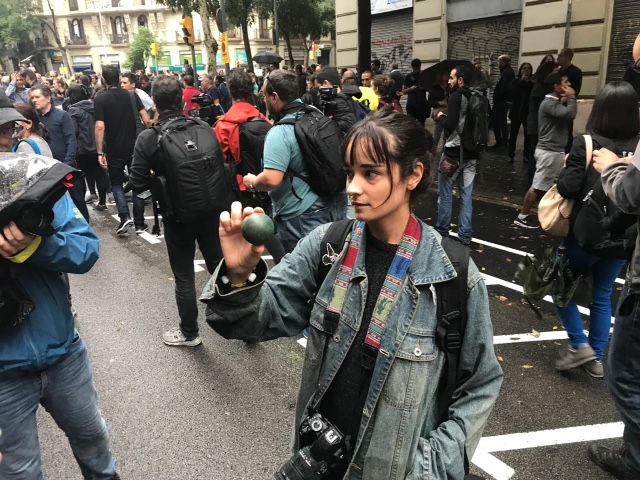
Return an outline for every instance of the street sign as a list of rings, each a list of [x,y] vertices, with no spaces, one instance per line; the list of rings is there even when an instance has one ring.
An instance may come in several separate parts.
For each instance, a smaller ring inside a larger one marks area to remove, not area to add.
[[[220,50],[221,50],[222,58],[223,63],[227,64],[231,62],[230,58],[228,40],[228,34],[226,31],[221,33]]]

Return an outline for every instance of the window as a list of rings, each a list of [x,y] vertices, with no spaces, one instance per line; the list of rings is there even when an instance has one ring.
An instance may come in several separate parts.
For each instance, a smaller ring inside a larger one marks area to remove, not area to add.
[[[78,11],[78,1],[76,0],[69,0],[69,10],[72,11]]]
[[[123,20],[121,16],[119,16],[114,19],[113,24],[113,33],[116,35],[123,35],[123,34],[126,30]]]
[[[148,29],[148,21],[146,16],[144,15],[140,15],[138,18],[138,26],[143,27],[147,27]]]
[[[80,38],[84,37],[83,24],[81,19],[75,18],[74,18],[71,23],[71,36],[76,38]]]

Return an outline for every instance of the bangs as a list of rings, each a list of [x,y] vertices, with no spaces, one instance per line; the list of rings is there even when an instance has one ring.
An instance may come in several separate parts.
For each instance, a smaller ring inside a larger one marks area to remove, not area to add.
[[[367,160],[377,165],[386,165],[389,169],[392,156],[390,148],[390,140],[382,128],[380,128],[374,123],[370,121],[364,120],[351,129],[343,144],[343,164],[353,166],[358,159],[363,163]]]

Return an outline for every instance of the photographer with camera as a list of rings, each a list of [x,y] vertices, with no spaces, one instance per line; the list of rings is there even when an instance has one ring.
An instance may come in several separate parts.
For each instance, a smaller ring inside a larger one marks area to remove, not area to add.
[[[185,117],[182,113],[182,96],[178,80],[168,76],[159,76],[153,83],[152,96],[159,114],[159,120],[153,128],[141,133],[136,142],[129,180],[133,190],[138,193],[151,189],[162,213],[165,239],[170,263],[175,280],[175,295],[181,324],[163,333],[163,343],[172,346],[196,346],[201,344],[197,319],[198,314],[193,263],[197,244],[211,273],[222,257],[216,221],[219,212],[228,207],[233,199],[231,174],[225,167],[224,156],[213,129],[199,118]]]
[[[320,109],[328,116],[337,122],[342,132],[346,134],[351,127],[357,122],[354,114],[355,108],[351,104],[354,100],[342,93],[342,85],[340,75],[335,67],[326,66],[322,68],[321,72],[316,77],[318,82],[321,86],[319,89],[320,105]]]
[[[249,244],[241,235],[242,223],[262,210],[242,207],[238,202],[221,215],[219,231],[224,258],[202,293],[201,300],[207,303],[207,323],[225,338],[264,341],[299,334],[304,328],[310,328],[296,410],[291,459],[276,473],[276,479],[462,480],[468,470],[467,456],[472,457],[499,392],[503,375],[493,347],[493,336],[486,286],[466,247],[442,236],[411,214],[411,206],[429,189],[431,135],[410,116],[380,111],[357,123],[343,141],[342,158],[347,175],[346,187],[357,217],[355,224],[341,221],[312,230],[271,272],[261,257],[265,246]]]
[[[111,452],[108,431],[99,410],[91,364],[87,354],[87,348],[74,326],[74,319],[68,297],[68,287],[60,272],[82,274],[92,269],[99,256],[99,240],[82,216],[78,214],[70,197],[58,188],[58,200],[51,206],[25,202],[29,207],[19,207],[17,201],[2,206],[0,245],[0,390],[0,450],[3,456],[0,466],[0,479],[31,479],[42,478],[36,409],[42,404],[66,435],[84,478],[117,480],[116,461]],[[56,185],[74,170],[54,160],[43,157],[21,156],[18,162],[15,154],[1,154],[0,161],[1,178],[21,178],[20,172],[15,163],[36,162],[41,172],[44,163],[50,171],[63,170]],[[45,185],[36,180],[26,191]],[[1,107],[0,122],[6,117],[7,109]],[[15,110],[15,120],[25,121]],[[47,198],[50,192],[42,191],[42,198]]]

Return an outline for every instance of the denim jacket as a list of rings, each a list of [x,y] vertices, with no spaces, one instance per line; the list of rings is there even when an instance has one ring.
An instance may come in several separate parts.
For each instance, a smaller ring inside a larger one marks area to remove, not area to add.
[[[422,237],[384,331],[352,458],[344,480],[441,479],[463,479],[465,447],[469,458],[473,455],[500,389],[503,374],[493,349],[493,335],[486,288],[476,266],[470,261],[468,281],[468,321],[461,354],[461,379],[449,409],[449,419],[441,424],[438,418],[437,392],[445,357],[436,345],[436,304],[434,283],[445,281],[455,277],[455,271],[440,244],[441,237],[430,227],[422,224]],[[330,336],[325,330],[323,319],[325,309],[329,302],[340,261],[335,262],[323,284],[318,287],[316,281],[320,257],[320,243],[328,226],[324,225],[313,231],[265,277],[267,268],[263,261],[256,269],[257,280],[255,285],[224,294],[219,279],[225,268],[222,262],[204,289],[201,300],[207,303],[207,322],[224,337],[257,341],[297,335],[306,327],[310,329],[297,404],[292,451],[298,450],[297,431],[309,405],[317,405],[337,372],[360,326],[367,293],[367,275],[365,269],[366,233],[363,238],[348,289],[339,326]]]

